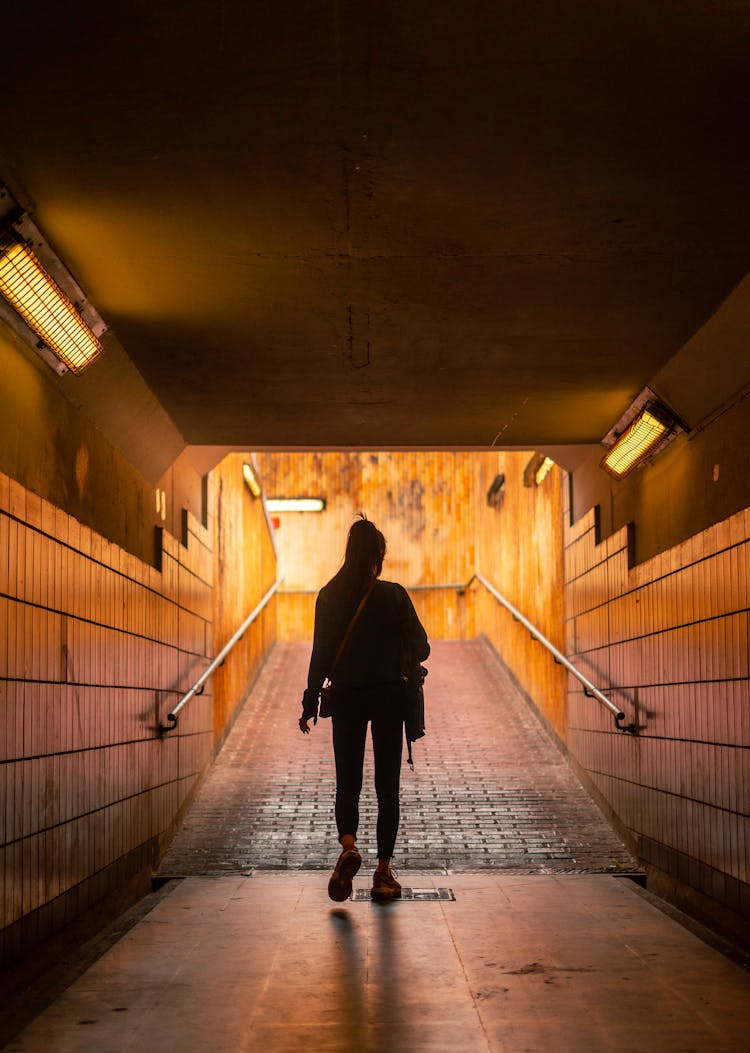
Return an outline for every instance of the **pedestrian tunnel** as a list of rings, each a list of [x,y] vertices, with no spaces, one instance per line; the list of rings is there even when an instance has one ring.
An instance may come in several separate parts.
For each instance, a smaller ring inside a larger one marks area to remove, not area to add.
[[[273,1002],[286,969],[304,953],[343,955],[380,954],[387,980],[416,920],[387,922],[355,914],[326,914],[325,877],[336,851],[329,727],[322,721],[308,738],[296,726],[309,655],[316,592],[340,565],[347,530],[359,510],[379,525],[389,544],[382,576],[405,584],[433,643],[427,683],[427,736],[415,745],[415,770],[402,772],[402,821],[395,859],[406,893],[403,909],[433,911],[419,955],[435,954],[452,940],[451,967],[478,984],[482,963],[466,950],[486,911],[512,906],[515,937],[499,976],[558,977],[604,966],[561,957],[536,927],[539,954],[520,952],[540,894],[544,929],[570,899],[585,913],[570,922],[593,933],[605,913],[654,922],[654,894],[691,906],[693,914],[741,940],[746,909],[748,518],[739,512],[685,542],[637,561],[628,527],[604,534],[596,509],[576,510],[570,473],[530,452],[229,453],[191,490],[170,477],[157,489],[155,530],[115,541],[6,476],[0,477],[0,642],[3,648],[3,956],[18,988],[132,902],[133,939],[149,947],[154,924],[175,925],[175,912],[229,910],[236,923],[273,900],[271,929],[251,936],[259,963],[266,936],[278,941],[279,957],[266,963],[264,989]],[[361,833],[366,865],[348,910],[365,910],[375,812],[371,768],[366,769]],[[364,1022],[372,1046],[393,987],[363,984],[368,995],[345,1026]],[[481,985],[450,1011],[482,1032]],[[307,953],[281,922],[284,916],[306,919],[316,934]],[[42,1022],[23,1048],[57,1040]],[[270,1001],[256,1021],[255,1040],[272,1022]],[[633,932],[607,930],[620,955]],[[333,927],[321,933],[310,920],[317,908]],[[158,999],[142,992],[144,1012],[156,1014]],[[75,1020],[101,1021],[97,1011],[81,1010]],[[665,955],[673,938],[657,924]],[[12,1014],[6,1035],[25,1022]]]

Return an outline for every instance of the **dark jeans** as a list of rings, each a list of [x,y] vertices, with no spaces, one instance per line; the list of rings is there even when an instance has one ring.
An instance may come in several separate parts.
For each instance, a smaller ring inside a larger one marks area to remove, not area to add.
[[[339,837],[345,834],[357,835],[359,820],[359,801],[363,778],[363,765],[368,723],[371,723],[374,760],[374,779],[378,803],[377,834],[377,853],[379,859],[390,859],[393,854],[400,816],[399,797],[403,733],[403,703],[399,688],[391,689],[387,687],[379,689],[343,689],[332,696],[333,741],[336,769],[336,792],[335,813]]]

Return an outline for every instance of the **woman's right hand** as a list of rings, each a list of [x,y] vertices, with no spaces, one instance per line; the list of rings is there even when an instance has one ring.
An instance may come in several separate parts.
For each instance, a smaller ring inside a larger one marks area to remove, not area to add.
[[[307,719],[303,716],[298,720],[298,725],[302,733],[309,734],[311,730]]]

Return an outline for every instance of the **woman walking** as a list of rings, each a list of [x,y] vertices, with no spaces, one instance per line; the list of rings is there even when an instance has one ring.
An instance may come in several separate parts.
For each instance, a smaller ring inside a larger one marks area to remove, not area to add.
[[[330,705],[336,773],[335,815],[341,851],[328,885],[329,896],[338,903],[350,897],[353,878],[362,864],[356,843],[367,729],[371,724],[378,814],[376,831],[378,864],[374,874],[371,897],[383,901],[401,897],[401,887],[390,869],[399,822],[399,793],[406,696],[404,680],[404,654],[419,662],[427,658],[431,647],[406,590],[397,583],[379,580],[386,549],[385,537],[364,515],[349,530],[343,566],[321,590],[316,601],[313,648],[299,726],[303,734],[310,731],[309,721],[317,722],[320,692],[326,678],[331,678]]]

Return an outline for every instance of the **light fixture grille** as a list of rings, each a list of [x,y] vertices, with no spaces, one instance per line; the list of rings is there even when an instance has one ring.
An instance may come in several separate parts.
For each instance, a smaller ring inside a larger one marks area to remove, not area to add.
[[[259,497],[261,493],[261,487],[256,474],[252,466],[248,463],[244,461],[242,470],[244,480],[253,497]]]
[[[32,251],[25,244],[15,243],[0,251],[0,292],[43,341],[73,373],[79,374],[102,353],[102,345],[82,319],[69,299],[46,272]]]
[[[523,486],[531,488],[538,487],[544,480],[555,463],[550,457],[540,452],[535,452],[525,467],[523,475]]]
[[[621,479],[639,462],[655,449],[671,429],[670,423],[662,419],[662,416],[654,406],[647,406],[620,437],[603,459],[602,464],[616,478]]]
[[[266,501],[266,506],[269,513],[296,512],[321,512],[325,510],[327,501],[323,498],[306,498],[268,498]]]
[[[535,473],[535,482],[538,487],[541,484],[549,473],[555,462],[549,456],[545,456],[542,462],[537,469]]]

